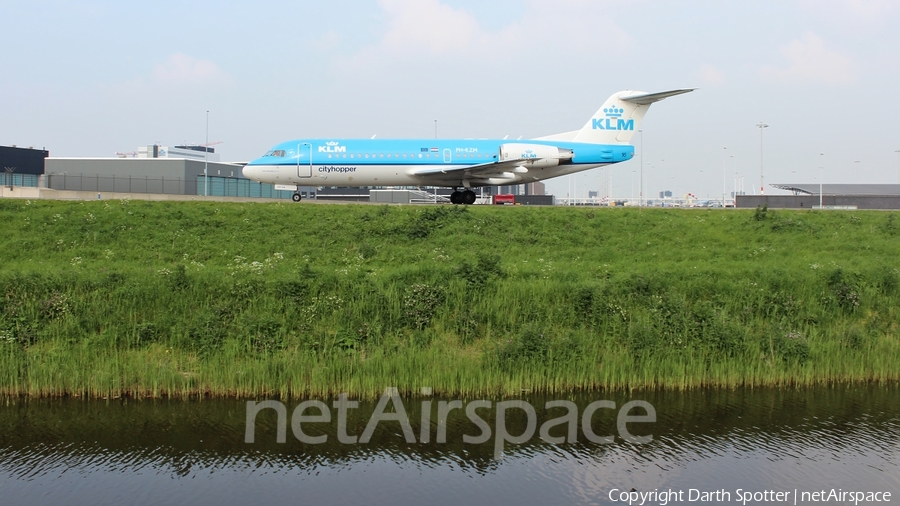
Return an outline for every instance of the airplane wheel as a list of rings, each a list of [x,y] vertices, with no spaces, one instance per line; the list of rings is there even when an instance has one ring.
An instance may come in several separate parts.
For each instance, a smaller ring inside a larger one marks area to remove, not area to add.
[[[292,195],[292,200],[295,202],[300,202],[302,197],[301,196],[299,193],[296,193]]]
[[[450,200],[452,204],[458,204],[462,203],[462,193],[458,191],[453,191],[450,196]]]
[[[467,205],[474,204],[477,198],[475,192],[468,190],[462,193],[462,202]]]

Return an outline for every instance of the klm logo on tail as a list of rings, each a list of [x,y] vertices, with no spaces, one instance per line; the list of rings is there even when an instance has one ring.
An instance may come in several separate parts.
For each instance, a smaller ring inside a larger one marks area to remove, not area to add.
[[[627,120],[620,118],[625,110],[614,106],[612,107],[602,109],[606,116],[605,118],[592,118],[592,129],[609,130],[625,130],[634,131],[634,119],[629,119]]]

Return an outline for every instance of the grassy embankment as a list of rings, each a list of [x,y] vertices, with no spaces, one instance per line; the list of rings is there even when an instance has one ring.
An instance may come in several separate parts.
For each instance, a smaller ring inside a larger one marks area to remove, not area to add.
[[[524,389],[557,393],[574,389],[808,384],[855,381],[896,381],[900,376],[900,260],[900,220],[896,213],[860,212],[526,208],[401,207],[204,203],[0,201],[0,393],[37,395],[134,396],[318,396],[344,392],[371,397],[390,385],[412,393],[425,386],[447,395],[515,394]]]

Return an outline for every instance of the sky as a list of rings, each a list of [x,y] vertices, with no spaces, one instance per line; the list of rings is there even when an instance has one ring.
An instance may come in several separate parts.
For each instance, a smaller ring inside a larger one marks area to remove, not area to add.
[[[584,197],[589,190],[611,191],[616,198],[638,197],[642,171],[645,197],[664,191],[714,198],[733,191],[737,177],[748,193],[759,192],[761,163],[768,195],[773,183],[900,183],[900,0],[773,0],[739,1],[585,0],[368,0],[219,2],[159,0],[155,2],[0,0],[3,48],[0,52],[0,145],[47,147],[51,156],[106,157],[157,142],[163,145],[205,142],[207,133],[224,161],[248,161],[285,139],[337,137],[434,138],[435,120],[441,138],[532,138],[581,128],[611,94],[628,89],[650,92],[697,87],[697,91],[653,104],[634,139],[635,160],[547,181],[549,193]]]

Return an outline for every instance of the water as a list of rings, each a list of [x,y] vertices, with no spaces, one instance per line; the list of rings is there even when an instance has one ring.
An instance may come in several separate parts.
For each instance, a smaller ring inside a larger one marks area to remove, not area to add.
[[[612,444],[591,444],[579,430],[577,443],[555,445],[542,442],[537,435],[522,445],[507,444],[502,458],[495,459],[493,440],[481,445],[463,444],[462,434],[477,435],[480,430],[459,410],[450,413],[446,444],[435,444],[436,430],[430,432],[431,443],[406,444],[399,423],[382,421],[368,444],[337,443],[336,410],[331,423],[305,426],[309,433],[329,435],[324,445],[303,445],[293,436],[288,419],[287,443],[276,443],[276,416],[272,409],[258,414],[254,444],[245,443],[246,403],[232,400],[160,401],[5,400],[0,408],[0,504],[330,504],[521,504],[611,504],[610,491],[682,490],[682,502],[689,504],[689,489],[729,491],[729,503],[740,504],[736,491],[851,491],[892,493],[891,502],[900,502],[900,387],[844,386],[790,390],[765,389],[726,391],[599,393],[574,396],[580,414],[589,402],[604,399],[615,401],[617,409],[630,400],[647,400],[656,410],[657,422],[627,425],[633,433],[653,437],[649,444],[631,444],[618,437]],[[375,403],[361,403],[348,420],[348,434],[362,434]],[[617,434],[616,411],[598,410],[593,427],[598,435]],[[415,435],[420,437],[421,399],[404,399]],[[528,420],[521,410],[511,410],[505,424],[511,434],[521,434]],[[539,425],[563,412],[542,410],[548,397],[524,396],[537,410]],[[496,435],[496,421],[482,412]],[[298,402],[286,402],[289,416]]]

